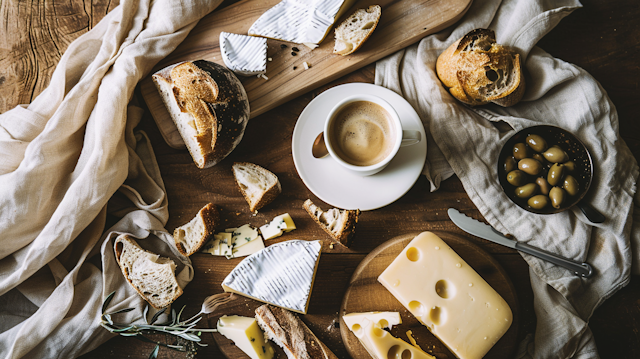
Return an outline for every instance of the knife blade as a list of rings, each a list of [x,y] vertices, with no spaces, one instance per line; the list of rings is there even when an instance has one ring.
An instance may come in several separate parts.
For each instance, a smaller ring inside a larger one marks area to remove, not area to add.
[[[593,273],[593,269],[591,265],[585,262],[581,263],[541,249],[508,238],[492,227],[467,216],[453,208],[448,208],[448,214],[453,223],[464,231],[470,234],[493,242],[537,257],[568,269],[576,275],[586,278],[590,277]]]

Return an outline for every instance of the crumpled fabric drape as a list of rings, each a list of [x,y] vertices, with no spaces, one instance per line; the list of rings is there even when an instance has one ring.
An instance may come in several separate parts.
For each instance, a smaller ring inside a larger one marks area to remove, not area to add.
[[[0,115],[0,326],[0,352],[4,358],[74,358],[95,348],[113,336],[99,325],[103,299],[114,290],[112,310],[130,307],[139,309],[120,315],[119,322],[139,321],[146,303],[125,280],[114,258],[113,241],[119,233],[129,233],[138,238],[142,247],[172,258],[178,266],[177,273],[179,284],[184,287],[192,280],[193,272],[190,260],[178,253],[170,235],[164,227],[168,219],[167,197],[153,151],[145,134],[134,130],[142,115],[141,109],[129,104],[138,81],[149,73],[153,66],[177,47],[200,19],[220,4],[221,0],[124,0],[93,29],[69,45],[52,76],[49,86],[29,105],[17,107]],[[108,212],[120,220],[105,232]]]
[[[455,174],[459,177],[468,195],[487,221],[500,232],[513,234],[518,240],[579,261],[587,261],[595,268],[596,274],[590,279],[582,279],[559,267],[527,255],[522,255],[529,265],[537,324],[535,335],[528,336],[520,347],[518,358],[598,358],[598,353],[588,322],[595,309],[605,300],[629,282],[633,267],[636,274],[640,273],[637,259],[640,254],[640,196],[637,192],[638,164],[619,134],[617,113],[613,104],[598,82],[582,69],[551,56],[534,45],[564,17],[582,5],[577,1],[486,0],[474,2],[462,20],[452,27],[431,36],[377,63],[375,83],[392,89],[407,99],[418,112],[429,135],[427,161],[424,172],[436,191],[441,181]],[[497,158],[502,145],[516,131],[537,124],[556,125],[572,132],[586,144],[594,160],[595,175],[586,200],[608,218],[604,223],[594,225],[576,208],[558,214],[541,216],[524,211],[511,202],[503,192],[497,179]],[[515,48],[525,61],[527,87],[523,101],[510,108],[489,105],[473,108],[464,105],[452,97],[439,81],[435,71],[436,58],[451,44],[474,28],[490,28],[496,31],[497,43]],[[500,132],[493,122],[504,121],[512,127],[510,131]]]

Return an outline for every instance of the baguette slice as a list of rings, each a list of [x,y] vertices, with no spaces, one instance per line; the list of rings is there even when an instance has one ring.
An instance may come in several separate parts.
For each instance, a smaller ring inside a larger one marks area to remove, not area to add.
[[[381,13],[381,7],[378,5],[372,5],[365,9],[359,9],[340,24],[335,30],[335,41],[333,53],[345,56],[358,50],[374,31],[380,19]]]
[[[336,355],[322,342],[317,337],[299,318],[298,316],[284,309],[266,304],[257,308],[255,312],[258,325],[263,329],[267,338],[273,341],[283,349],[287,355],[288,359],[337,359]]]
[[[236,183],[242,194],[250,206],[250,211],[254,212],[273,201],[281,192],[281,185],[276,175],[261,166],[252,163],[244,162],[235,162],[232,167]]]
[[[165,308],[178,298],[183,292],[176,279],[175,274],[176,265],[172,260],[142,249],[133,238],[126,234],[122,234],[116,238],[114,246],[117,261],[121,269],[124,276],[138,293],[152,306],[157,309]]]
[[[355,235],[356,227],[360,210],[342,210],[335,208],[333,208],[325,212],[317,206],[308,198],[303,204],[303,207],[321,228],[330,235],[332,239],[346,247],[350,246]]]
[[[213,236],[216,226],[220,220],[219,208],[211,202],[203,207],[191,221],[175,229],[173,235],[176,247],[182,255],[189,256],[196,252]]]

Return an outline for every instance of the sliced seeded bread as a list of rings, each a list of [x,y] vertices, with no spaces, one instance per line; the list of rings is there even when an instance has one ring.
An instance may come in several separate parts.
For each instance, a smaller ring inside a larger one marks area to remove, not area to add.
[[[266,304],[259,307],[255,310],[256,321],[265,333],[266,337],[274,342],[282,348],[289,359],[337,359],[336,355],[322,342],[317,337],[304,323],[298,316],[285,309]]]
[[[355,235],[356,226],[360,212],[359,210],[342,210],[335,208],[330,209],[325,212],[317,206],[308,198],[303,204],[303,207],[307,212],[322,229],[330,235],[333,240],[347,247],[350,246]]]
[[[213,235],[216,227],[220,220],[220,215],[218,207],[211,203],[209,203],[203,207],[191,221],[175,229],[173,235],[176,246],[179,252],[186,256],[189,256],[198,251]]]
[[[126,234],[122,234],[116,238],[114,246],[117,262],[121,269],[124,276],[138,293],[152,306],[157,309],[163,308],[169,305],[179,297],[183,292],[177,281],[175,275],[176,264],[169,258],[162,257],[157,254],[142,249],[133,238]]]
[[[235,162],[232,167],[236,183],[242,194],[248,203],[251,212],[254,212],[271,202],[281,193],[281,185],[276,175],[261,166],[252,163],[244,162]]]
[[[368,38],[372,34],[378,23],[381,15],[381,7],[378,5],[372,5],[365,9],[359,9],[340,24],[335,30],[335,36],[334,53],[345,56],[352,53],[359,49]]]

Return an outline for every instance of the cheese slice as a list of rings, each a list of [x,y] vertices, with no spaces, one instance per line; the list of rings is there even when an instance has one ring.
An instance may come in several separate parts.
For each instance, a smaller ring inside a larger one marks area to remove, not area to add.
[[[372,358],[377,359],[387,359],[391,358],[396,359],[406,358],[417,359],[434,359],[436,358],[398,338],[393,337],[390,333],[382,329],[369,320],[365,318],[362,323],[354,328],[350,328],[363,345]]]
[[[326,37],[335,21],[352,6],[355,0],[284,0],[268,10],[253,23],[248,32],[249,35],[260,36],[298,43],[318,44]]]
[[[255,318],[243,317],[234,315],[229,317],[225,315],[220,317],[217,323],[217,331],[230,340],[252,359],[269,359],[273,358],[275,352],[270,343],[266,341],[264,333],[257,324]]]
[[[320,241],[291,240],[274,244],[246,258],[235,267],[223,281],[222,286],[225,291],[235,293],[296,312],[306,314],[310,296],[321,251]]]
[[[234,249],[231,258],[237,258],[247,256],[258,252],[265,248],[264,242],[260,236],[252,241],[245,245],[244,245],[237,249]]]
[[[430,232],[423,232],[412,240],[378,278],[379,282],[397,298],[408,310],[452,351],[459,359],[480,359],[485,355],[510,327],[512,320],[512,312],[508,305],[496,291],[438,236]]]
[[[258,234],[252,239],[247,242],[244,240],[239,241],[242,245],[234,245],[233,234],[230,232],[222,232],[220,233],[214,234],[214,239],[208,243],[203,247],[202,252],[209,253],[218,256],[224,256],[228,258],[236,258],[250,255],[259,251],[265,248],[264,243],[260,235]]]
[[[230,70],[239,75],[250,76],[265,73],[267,64],[267,40],[264,38],[235,34],[221,31],[219,41],[222,58],[225,64]]]
[[[260,227],[260,232],[265,240],[272,239],[281,236],[285,232],[289,232],[296,229],[295,225],[292,219],[288,213],[286,213],[275,217],[271,222]]]
[[[232,236],[230,244],[234,249],[238,249],[240,247],[256,239],[260,236],[258,229],[249,224],[246,224],[242,226],[232,230]]]
[[[401,324],[401,318],[399,312],[364,312],[362,313],[350,313],[343,316],[342,318],[345,323],[349,329],[353,331],[354,326],[362,326],[364,319],[371,321],[373,325],[379,328],[387,328],[389,329],[393,326]]]

